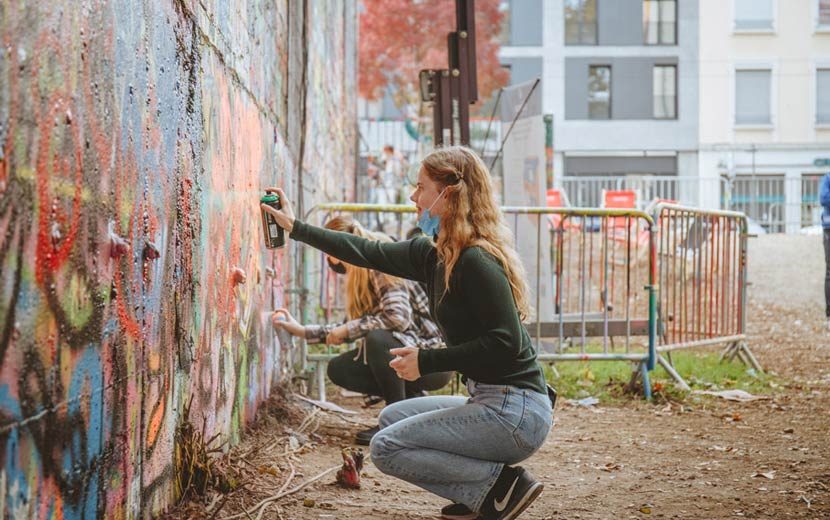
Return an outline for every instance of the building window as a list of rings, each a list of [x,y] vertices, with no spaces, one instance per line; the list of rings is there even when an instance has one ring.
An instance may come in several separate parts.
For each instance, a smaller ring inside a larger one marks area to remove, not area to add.
[[[588,119],[611,119],[611,66],[589,66],[588,93]]]
[[[760,125],[771,124],[771,70],[736,70],[735,95],[736,105],[735,124]]]
[[[565,41],[566,45],[597,45],[597,17],[596,0],[564,0],[565,36]]]
[[[653,117],[657,119],[675,119],[677,115],[676,103],[677,99],[676,89],[677,69],[675,65],[658,65],[653,67]]]
[[[734,24],[735,31],[770,31],[774,29],[773,20],[773,0],[734,0],[735,17]]]
[[[830,30],[830,0],[816,0],[817,4],[817,26],[822,29]]]
[[[830,124],[830,69],[818,69],[816,76],[816,91],[817,95],[816,100],[816,122],[820,124]]]
[[[651,44],[676,45],[676,22],[677,18],[676,9],[676,0],[643,0],[643,19],[644,41],[647,44]]]

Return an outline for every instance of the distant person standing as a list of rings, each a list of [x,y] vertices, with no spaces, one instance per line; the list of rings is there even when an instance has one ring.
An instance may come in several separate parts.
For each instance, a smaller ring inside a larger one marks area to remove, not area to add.
[[[386,174],[391,187],[398,191],[404,180],[406,161],[402,154],[398,151],[396,151],[393,145],[388,144],[383,147],[382,158]]]
[[[825,296],[825,309],[827,321],[827,330],[830,331],[830,172],[827,172],[822,179],[820,191],[820,202],[823,208],[821,221],[823,229],[823,241],[826,267],[825,272],[824,288]]]
[[[384,174],[378,161],[374,155],[369,155],[367,162],[368,192],[368,204],[388,204],[388,199],[386,190],[384,186]],[[374,213],[369,215],[369,222],[367,222],[367,228],[382,231],[383,227],[380,213]]]
[[[375,178],[375,195],[371,203],[385,206],[397,203],[395,191],[396,181],[395,182],[396,162],[393,148],[391,155],[389,151],[390,145],[385,145],[379,159],[379,169]],[[375,214],[374,230],[388,234],[394,234],[394,229],[395,220],[394,215],[384,212],[379,212]]]
[[[381,155],[384,167],[384,176],[387,193],[388,198],[391,204],[406,204],[408,197],[408,183],[406,177],[408,166],[408,162],[400,151],[395,150],[394,146],[387,143],[384,147]],[[394,219],[397,223],[397,234],[400,235],[402,230],[402,215],[399,213]]]

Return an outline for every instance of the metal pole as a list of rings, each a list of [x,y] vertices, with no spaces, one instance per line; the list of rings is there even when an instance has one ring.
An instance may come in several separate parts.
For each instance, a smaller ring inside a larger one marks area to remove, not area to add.
[[[527,103],[540,82],[539,78],[537,78],[534,83],[516,115],[502,140],[499,150],[489,166],[491,171],[503,150],[505,144],[516,122],[521,115]]]
[[[542,214],[537,214],[537,233],[536,276],[536,319],[537,325],[536,329],[537,355],[540,351],[541,347],[541,315],[540,310],[541,306],[540,302],[541,296],[541,227],[541,220]]]
[[[486,148],[489,137],[490,131],[495,114],[499,106],[500,101],[502,93],[504,89],[500,88],[498,92],[488,124],[483,143],[480,152],[479,152],[482,159],[485,155]]]
[[[685,391],[690,391],[691,389],[685,381],[673,367],[661,356],[657,356],[657,361],[666,371],[677,383],[680,388]]]

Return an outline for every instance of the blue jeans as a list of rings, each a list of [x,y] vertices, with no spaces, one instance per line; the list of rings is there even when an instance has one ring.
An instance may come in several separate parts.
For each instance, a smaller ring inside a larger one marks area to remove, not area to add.
[[[371,440],[371,455],[373,463],[383,473],[397,477],[457,503],[462,503],[474,511],[480,510],[483,500],[495,483],[504,465],[517,463],[527,458],[542,446],[552,425],[552,408],[547,395],[511,386],[478,383],[468,380],[467,387],[471,397],[451,396],[434,396],[411,399],[389,405],[380,414],[379,422],[381,429]]]

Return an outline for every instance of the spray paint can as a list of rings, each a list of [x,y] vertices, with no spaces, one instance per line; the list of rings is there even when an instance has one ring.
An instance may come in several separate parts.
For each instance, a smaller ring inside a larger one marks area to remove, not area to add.
[[[273,216],[261,209],[261,215],[263,230],[267,248],[272,249],[281,248],[285,246],[284,230],[279,226]],[[280,199],[278,195],[267,191],[265,195],[261,197],[260,202],[268,205],[276,209],[281,209]]]

